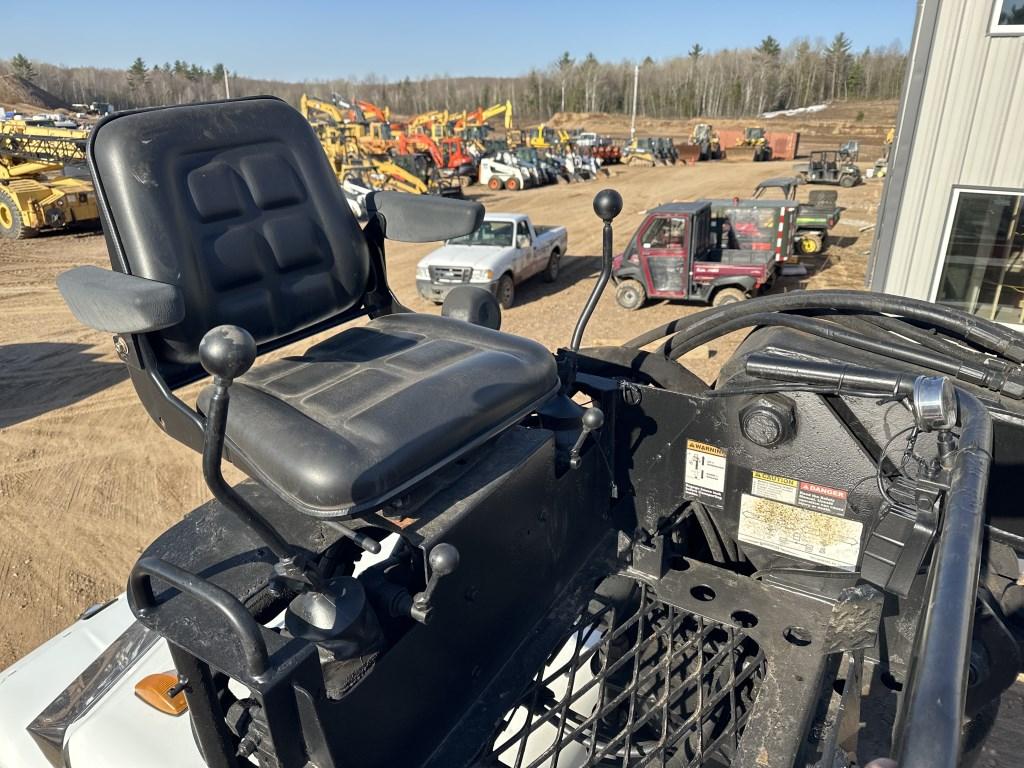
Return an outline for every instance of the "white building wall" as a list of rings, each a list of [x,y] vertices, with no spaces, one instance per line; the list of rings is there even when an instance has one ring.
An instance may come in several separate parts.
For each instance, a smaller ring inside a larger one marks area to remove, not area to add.
[[[1024,37],[992,36],[988,33],[993,10],[993,0],[940,0],[934,39],[902,199],[886,273],[881,281],[875,280],[874,288],[890,293],[931,300],[933,283],[942,263],[942,248],[954,185],[1024,189]]]

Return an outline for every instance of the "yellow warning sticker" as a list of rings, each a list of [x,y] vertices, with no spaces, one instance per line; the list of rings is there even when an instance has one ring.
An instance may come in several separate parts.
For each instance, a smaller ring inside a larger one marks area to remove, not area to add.
[[[727,465],[727,455],[725,451],[715,446],[698,441],[687,439],[684,492],[689,498],[722,507]]]
[[[858,561],[863,526],[861,522],[792,505],[769,498],[764,498],[744,493],[741,498],[740,517],[738,536],[740,541],[806,560],[847,570],[854,570]]]

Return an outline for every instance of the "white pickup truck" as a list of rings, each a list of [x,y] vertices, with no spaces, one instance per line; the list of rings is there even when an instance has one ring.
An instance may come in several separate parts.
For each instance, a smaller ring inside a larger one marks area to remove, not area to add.
[[[474,285],[488,289],[496,296],[502,308],[509,308],[514,304],[516,285],[538,273],[548,282],[556,281],[567,246],[567,230],[563,227],[535,227],[525,214],[492,213],[486,215],[480,227],[471,234],[450,240],[421,260],[416,267],[416,282],[419,293],[426,300],[441,303],[453,287],[464,284]]]

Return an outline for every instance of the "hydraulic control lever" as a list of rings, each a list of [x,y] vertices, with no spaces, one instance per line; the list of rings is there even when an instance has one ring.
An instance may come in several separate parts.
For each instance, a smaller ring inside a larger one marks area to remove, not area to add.
[[[433,547],[428,556],[428,563],[431,570],[431,574],[424,590],[414,596],[409,614],[413,619],[423,624],[429,623],[432,610],[431,599],[441,579],[455,571],[459,565],[460,557],[458,550],[452,545],[445,543],[440,543]]]
[[[569,465],[571,469],[578,469],[581,464],[581,452],[583,445],[590,434],[595,431],[600,430],[604,423],[604,413],[598,407],[589,407],[583,413],[581,419],[582,430],[574,445],[570,450],[569,457]]]
[[[226,433],[226,425],[230,396],[230,387],[234,380],[249,370],[255,360],[256,346],[254,339],[247,331],[236,326],[222,325],[212,329],[205,334],[199,346],[200,361],[205,370],[213,376],[213,391],[206,414],[203,455],[203,469],[204,477],[215,498],[230,511],[264,543],[279,560],[278,571],[286,578],[316,586],[320,581],[315,569],[304,567],[298,555],[271,525],[225,481],[221,469]]]
[[[611,276],[613,260],[613,233],[612,222],[621,212],[623,205],[623,199],[617,191],[612,189],[604,189],[595,196],[593,203],[594,210],[604,223],[603,230],[602,268],[596,284],[576,324],[570,345],[572,352],[579,352],[585,329]]]

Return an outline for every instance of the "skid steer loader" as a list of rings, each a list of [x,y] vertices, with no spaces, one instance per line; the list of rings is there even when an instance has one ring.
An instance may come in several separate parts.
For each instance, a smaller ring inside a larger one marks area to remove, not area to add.
[[[604,189],[593,202],[603,226],[602,268],[566,347],[554,352],[503,331],[493,298],[466,285],[451,292],[440,317],[406,311],[388,287],[384,241],[437,241],[473,231],[484,213],[479,203],[382,192],[367,195],[368,223],[357,226],[312,128],[283,102],[266,97],[123,113],[99,123],[88,147],[113,269],[80,267],[62,275],[58,285],[78,320],[116,336],[137,395],[164,433],[196,451],[213,497],[147,546],[127,577],[127,595],[84,619],[0,676],[0,766],[230,768],[622,766],[852,766],[893,755],[900,768],[951,768],[977,755],[1000,698],[1021,669],[1021,520],[1016,483],[1022,437],[1024,337],[1012,330],[929,303],[853,291],[795,292],[731,304],[665,323],[621,346],[584,347],[585,329],[610,277],[619,194]],[[744,327],[753,329],[710,386],[678,362],[687,351]],[[232,487],[221,472],[227,461],[250,478]],[[269,351],[305,342],[313,346],[268,361]],[[195,402],[181,388],[207,378]]]

